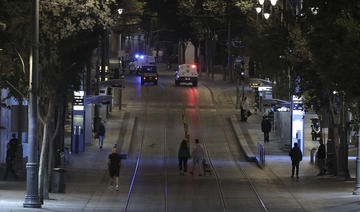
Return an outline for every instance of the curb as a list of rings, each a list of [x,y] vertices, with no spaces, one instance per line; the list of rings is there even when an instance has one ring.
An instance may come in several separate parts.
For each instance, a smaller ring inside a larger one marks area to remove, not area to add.
[[[126,134],[124,136],[124,141],[121,148],[121,153],[125,155],[126,159],[128,157],[131,144],[131,142],[136,121],[136,117],[135,117],[131,114],[128,122],[126,130]]]
[[[246,140],[240,131],[240,126],[238,122],[238,120],[235,115],[232,115],[230,118],[230,123],[231,121],[232,128],[236,136],[237,140],[240,145],[241,149],[245,155],[245,156],[247,160],[252,162],[257,161],[256,156],[251,150]]]

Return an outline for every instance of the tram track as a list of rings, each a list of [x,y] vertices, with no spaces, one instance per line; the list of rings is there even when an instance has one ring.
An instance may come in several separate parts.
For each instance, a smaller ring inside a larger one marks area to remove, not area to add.
[[[139,144],[138,152],[137,157],[136,163],[131,181],[128,192],[124,208],[123,207],[123,212],[127,212],[129,205],[131,197],[134,187],[138,169],[141,161],[143,145],[144,144],[145,132],[148,119],[147,117],[148,109],[148,101],[146,101],[144,114],[143,117],[145,117],[144,124],[143,122],[143,127],[141,137],[141,141]]]
[[[265,204],[260,194],[257,190],[254,184],[251,179],[243,168],[238,164],[235,156],[233,152],[230,147],[229,140],[230,140],[229,136],[227,132],[229,132],[229,129],[225,130],[225,126],[228,126],[226,122],[224,121],[224,117],[220,114],[219,116],[218,109],[218,105],[216,101],[215,100],[215,95],[211,88],[207,85],[208,84],[203,83],[204,87],[206,87],[209,91],[211,96],[212,102],[216,109],[216,118],[218,123],[222,123],[220,125],[224,135],[225,140],[225,144],[227,148],[230,153],[232,158],[236,165],[236,166],[241,173],[246,179],[246,181],[251,189],[255,195],[258,203],[262,209],[263,211],[268,212],[268,209]],[[215,176],[217,180],[219,189],[219,191],[222,195],[221,196],[222,200],[220,201],[224,201],[223,206],[224,204],[224,210],[226,210],[226,206],[221,187],[221,181],[220,177],[216,174]],[[209,154],[208,150],[206,149],[207,154],[212,168],[215,174],[216,172],[217,174],[215,166],[213,164]]]
[[[256,188],[255,184],[251,178],[241,166],[237,162],[235,152],[231,151],[229,137],[228,132],[232,132],[229,128],[225,129],[225,126],[229,126],[227,122],[225,120],[226,118],[222,115],[217,112],[217,116],[219,120],[222,124],[221,124],[223,132],[225,136],[227,148],[228,148],[234,161],[236,162],[236,165],[240,171],[247,179],[252,189],[255,193],[257,197],[259,203],[262,207],[264,211],[268,211],[268,209],[265,204],[259,192]],[[292,198],[296,203],[302,210],[302,211],[306,211],[305,207],[302,205],[300,201],[296,198],[294,194],[288,187],[282,179],[271,169],[266,169],[271,173],[268,173],[272,175],[272,181],[280,182],[282,186],[281,190],[282,189],[284,189]],[[215,99],[215,94],[212,90],[208,85],[204,84],[204,85],[209,91],[213,100]],[[218,110],[216,101],[213,101],[214,106],[215,104],[216,110]]]
[[[226,202],[224,197],[224,193],[222,187],[221,180],[219,176],[211,159],[206,145],[205,143],[203,144],[206,156],[208,158],[209,164],[210,165],[215,177],[217,183],[219,195],[223,209],[224,212],[228,212]]]
[[[149,105],[147,100],[145,103],[145,109],[143,113],[143,117],[145,117],[143,123],[141,138],[138,149],[136,163],[131,181],[128,192],[125,205],[123,209],[123,212],[127,212],[130,206],[130,201],[132,197],[133,191],[134,193],[134,188],[136,184],[136,180],[138,176],[138,172],[139,168],[142,164],[143,154],[143,149],[145,141],[146,132],[146,128],[147,128],[149,124],[148,115]],[[167,163],[167,138],[166,134],[167,132],[165,127],[164,132],[163,143],[163,147],[161,151],[162,152],[163,168],[162,166],[163,174],[163,182],[162,186],[163,192],[164,212],[168,212],[168,194]],[[148,89],[147,92],[146,94],[148,94]]]
[[[139,145],[139,148],[136,163],[132,178],[129,188],[125,204],[125,207],[123,208],[123,212],[127,212],[128,209],[131,196],[135,183],[135,179],[137,175],[137,172],[139,167],[142,154],[142,149],[144,141],[145,128],[145,124],[144,124],[142,132],[142,136],[141,141]]]

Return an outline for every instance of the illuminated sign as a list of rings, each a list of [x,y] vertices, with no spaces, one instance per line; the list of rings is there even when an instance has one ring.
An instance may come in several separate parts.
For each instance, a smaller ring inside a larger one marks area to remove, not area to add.
[[[250,83],[250,87],[252,88],[256,88],[260,86],[260,83]]]
[[[258,91],[272,91],[272,87],[266,86],[268,87],[263,86],[259,86],[261,87],[258,87]]]
[[[74,91],[73,108],[73,110],[84,110],[84,91]]]
[[[303,154],[304,152],[304,125],[305,113],[303,99],[302,97],[298,97],[294,95],[292,97],[291,108],[292,128],[291,132],[292,142],[292,148],[294,145],[294,143],[298,143],[298,146],[301,150]]]

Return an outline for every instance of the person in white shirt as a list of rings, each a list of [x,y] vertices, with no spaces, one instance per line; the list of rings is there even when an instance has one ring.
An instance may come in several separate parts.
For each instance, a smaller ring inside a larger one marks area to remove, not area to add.
[[[202,145],[199,143],[199,139],[195,139],[196,146],[192,152],[193,164],[192,170],[190,172],[193,176],[194,170],[196,167],[197,165],[199,168],[199,176],[202,176],[203,172],[202,162],[204,158],[204,151]]]
[[[241,121],[245,121],[246,122],[248,117],[248,113],[250,110],[249,103],[247,99],[247,97],[244,97],[242,102],[241,109]]]

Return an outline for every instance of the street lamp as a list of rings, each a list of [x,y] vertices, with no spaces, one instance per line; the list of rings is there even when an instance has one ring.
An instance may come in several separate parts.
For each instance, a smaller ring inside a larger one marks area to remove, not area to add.
[[[265,0],[259,0],[259,4],[262,5],[263,5]]]
[[[275,6],[277,2],[277,0],[272,0],[270,1],[272,6]]]
[[[263,12],[264,17],[266,20],[269,19],[270,16],[271,6],[272,3],[268,2],[270,1],[267,1],[264,3],[264,14]],[[271,1],[272,2],[274,0]]]
[[[270,13],[266,12],[264,13],[264,17],[266,20],[269,19],[270,15]]]
[[[117,11],[120,16],[124,11],[125,10],[121,8],[120,7]]]
[[[37,109],[38,99],[38,85],[39,51],[39,0],[33,0],[33,8],[32,12],[33,18],[33,22],[32,49],[30,58],[31,60],[30,65],[29,96],[28,111],[29,109],[28,116],[28,160],[26,164],[27,173],[26,176],[26,193],[24,202],[22,207],[29,208],[41,208],[41,204],[39,196],[38,185],[38,146],[37,133],[38,135],[37,125],[38,107]]]
[[[262,9],[261,7],[256,7],[256,9],[255,7],[256,11],[258,14],[261,13]]]
[[[314,7],[310,8],[310,9],[313,14],[313,15],[317,15],[318,13],[319,8],[317,7]]]

